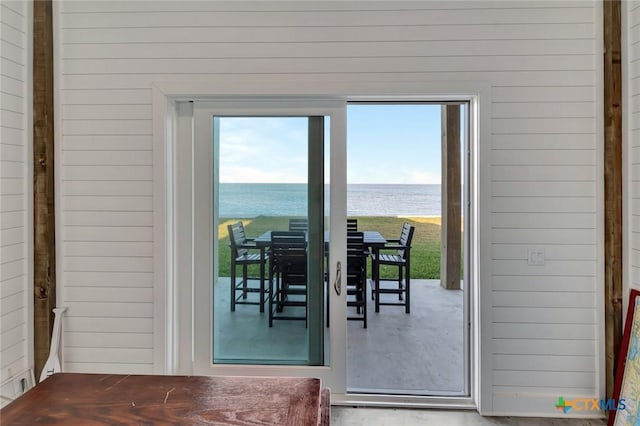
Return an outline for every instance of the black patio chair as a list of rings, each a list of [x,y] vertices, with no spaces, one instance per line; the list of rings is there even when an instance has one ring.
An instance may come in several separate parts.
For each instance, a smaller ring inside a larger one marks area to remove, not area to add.
[[[269,327],[273,326],[273,320],[302,320],[307,321],[307,245],[305,232],[297,231],[271,231],[271,264],[269,268],[270,307],[269,312]],[[286,310],[287,307],[302,307],[302,314],[298,313],[293,309]]]
[[[304,218],[290,218],[289,221],[289,231],[307,231],[308,229],[308,219]]]
[[[372,270],[374,288],[372,288],[372,297],[375,301],[375,312],[379,312],[380,305],[399,306],[405,306],[405,313],[410,313],[410,255],[411,243],[415,227],[407,223],[404,223],[402,229],[400,238],[396,240],[387,240],[387,244],[383,247],[374,250],[372,254],[373,262],[373,272]],[[390,265],[398,268],[397,278],[391,279],[380,279],[380,265]],[[380,294],[397,294],[399,302],[381,301]],[[392,282],[397,284],[397,286],[386,287],[387,282]],[[388,253],[389,249],[394,252]]]
[[[248,266],[254,264],[259,265],[262,261],[260,253],[252,252],[258,249],[251,239],[247,238],[243,224],[240,220],[239,222],[228,225],[231,254],[230,275],[230,288],[231,292],[230,303],[230,308],[233,313],[237,304],[260,305],[260,312],[264,311],[265,294],[261,277],[250,277],[248,273]],[[259,301],[248,300],[248,293],[259,293]],[[242,265],[242,279],[237,282],[237,267]],[[250,286],[250,281],[258,281],[258,285]],[[265,254],[265,258],[268,258],[268,254]]]
[[[347,309],[355,306],[357,315],[347,315],[347,320],[363,321],[363,327],[367,329],[367,313],[366,284],[367,252],[365,251],[363,232],[348,232],[347,237],[346,278],[347,300]]]
[[[358,230],[358,220],[356,219],[351,219],[347,218],[347,232],[357,232]]]

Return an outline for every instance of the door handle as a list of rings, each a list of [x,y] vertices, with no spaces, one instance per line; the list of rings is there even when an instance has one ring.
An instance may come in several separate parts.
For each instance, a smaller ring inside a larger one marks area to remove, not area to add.
[[[336,267],[336,277],[334,283],[334,289],[337,295],[340,296],[341,294],[341,263],[342,262],[338,261]]]

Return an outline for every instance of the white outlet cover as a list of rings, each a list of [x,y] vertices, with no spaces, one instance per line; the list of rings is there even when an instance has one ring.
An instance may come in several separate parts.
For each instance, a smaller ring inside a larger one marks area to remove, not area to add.
[[[541,266],[545,264],[545,253],[544,249],[528,249],[528,254],[527,259],[528,265],[537,266]]]

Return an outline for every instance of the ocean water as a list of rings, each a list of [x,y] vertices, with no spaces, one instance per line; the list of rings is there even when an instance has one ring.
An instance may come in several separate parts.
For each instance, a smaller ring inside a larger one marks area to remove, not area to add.
[[[439,216],[441,212],[441,185],[411,185],[349,184],[347,190],[347,215],[352,216]],[[221,183],[219,187],[219,217],[226,218],[268,216],[305,216],[307,212],[307,184]],[[328,204],[328,187],[325,185],[325,199]]]

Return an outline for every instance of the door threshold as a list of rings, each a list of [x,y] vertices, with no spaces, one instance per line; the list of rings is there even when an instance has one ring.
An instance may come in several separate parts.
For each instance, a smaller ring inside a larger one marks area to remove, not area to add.
[[[383,395],[404,396],[431,397],[469,397],[462,391],[451,391],[417,390],[403,389],[363,388],[347,387],[347,394]]]
[[[458,397],[436,396],[396,395],[388,394],[377,394],[355,393],[339,394],[331,393],[331,404],[336,405],[370,407],[411,408],[428,408],[439,409],[462,410],[478,410],[475,401],[469,396]]]

